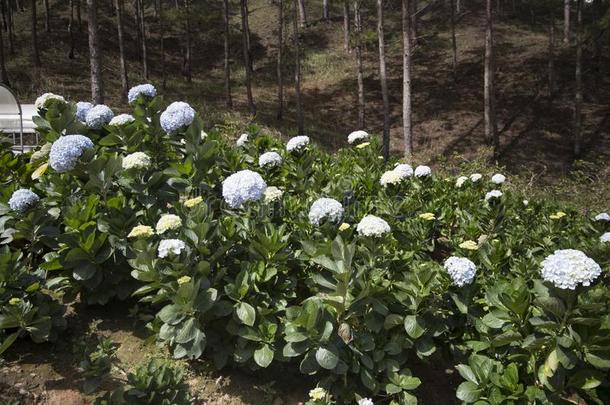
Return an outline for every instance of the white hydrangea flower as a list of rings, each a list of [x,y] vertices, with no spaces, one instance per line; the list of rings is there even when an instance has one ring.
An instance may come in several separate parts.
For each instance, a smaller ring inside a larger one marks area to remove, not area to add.
[[[610,222],[610,214],[604,212],[595,216],[595,220],[597,221],[601,221]]]
[[[91,108],[93,108],[93,104],[89,102],[82,102],[82,101],[76,103],[76,111],[75,116],[78,121],[84,123],[86,120],[86,115]]]
[[[470,176],[470,180],[474,183],[475,182],[477,182],[483,177],[482,174],[478,173],[475,173]]]
[[[299,151],[307,147],[307,146],[310,142],[310,140],[308,136],[300,135],[302,136],[297,136],[292,138],[287,142],[286,149],[288,152]]]
[[[151,84],[141,84],[133,87],[129,90],[128,95],[128,102],[131,104],[135,102],[140,95],[141,95],[147,98],[154,98],[157,93],[156,88]]]
[[[374,405],[374,403],[372,399],[368,398],[360,398],[362,399],[358,400],[357,405]]]
[[[412,166],[408,164],[396,164],[395,168],[393,170],[401,175],[401,178],[404,179],[413,176],[414,171],[413,170]]]
[[[461,188],[464,183],[468,180],[468,177],[465,176],[461,176],[457,178],[455,185],[457,188]]]
[[[309,222],[314,225],[319,226],[322,221],[326,220],[333,223],[339,222],[343,216],[344,210],[340,202],[331,198],[320,198],[312,204],[308,216]]]
[[[369,134],[365,131],[361,130],[351,132],[348,136],[348,142],[349,144],[353,144],[356,142],[364,141],[368,139],[369,138]]]
[[[421,166],[417,166],[414,172],[415,177],[427,177],[431,175],[432,173],[430,167],[423,165],[419,165]]]
[[[193,122],[195,115],[195,110],[186,102],[177,101],[170,104],[160,116],[160,122],[161,126],[166,133],[170,135],[175,133],[182,128],[189,126]]]
[[[158,258],[164,258],[170,255],[170,254],[175,255],[179,255],[183,249],[185,249],[186,245],[182,240],[174,239],[165,239],[160,241],[158,248]]]
[[[49,154],[49,166],[59,173],[67,172],[74,169],[79,159],[85,151],[85,150],[93,148],[93,142],[88,137],[81,135],[66,135],[58,138],[52,145]]]
[[[600,266],[592,259],[585,255],[582,251],[571,249],[564,249],[562,250],[557,250],[542,261],[541,275],[544,280],[550,282],[558,288],[574,290],[580,283],[584,286],[589,286],[596,278],[600,276],[602,271]]]
[[[605,232],[602,236],[601,234],[600,241],[602,243],[610,243],[610,232]]]
[[[380,184],[385,187],[389,185],[395,185],[400,183],[403,179],[403,177],[400,172],[399,172],[395,170],[391,170],[383,173],[380,179]]]
[[[182,222],[180,217],[176,215],[172,214],[165,214],[161,216],[156,225],[156,231],[158,234],[162,234],[169,230],[177,230],[182,226]]]
[[[48,108],[50,102],[54,101],[62,103],[66,102],[65,98],[59,95],[54,94],[49,92],[50,93],[45,93],[40,96],[36,99],[34,104],[36,109],[40,110]]]
[[[259,201],[264,195],[267,185],[263,178],[258,173],[248,170],[242,170],[231,175],[223,181],[223,185],[222,194],[226,203],[232,208],[240,208],[246,201]]]
[[[40,199],[38,195],[28,189],[18,189],[12,193],[11,197],[8,202],[9,207],[14,211],[21,212],[25,212],[30,208],[37,204]]]
[[[384,234],[391,232],[391,229],[388,223],[383,219],[373,215],[366,215],[358,224],[356,229],[359,235],[363,236],[372,237],[378,237]]]
[[[134,117],[130,114],[121,114],[117,116],[113,117],[109,123],[110,126],[122,126],[126,125],[135,121]]]
[[[266,203],[270,203],[278,200],[282,197],[284,192],[280,189],[279,188],[274,186],[270,186],[265,190],[264,195],[264,200]]]
[[[271,151],[270,152],[266,152],[262,154],[259,158],[258,163],[259,163],[259,167],[263,167],[268,168],[280,166],[282,163],[282,158],[277,152]]]
[[[491,182],[498,185],[502,184],[506,181],[506,177],[503,175],[499,173],[495,174],[491,177]]]
[[[485,194],[485,201],[488,201],[494,198],[498,198],[502,197],[503,193],[499,190],[493,190]]]
[[[472,283],[476,274],[476,266],[473,262],[466,258],[454,256],[447,258],[444,264],[444,268],[450,276],[454,284],[459,287]]]
[[[135,152],[124,157],[122,161],[122,168],[126,170],[131,169],[144,169],[149,167],[151,163],[151,159],[146,153],[140,152]]]
[[[243,147],[248,142],[249,138],[249,134],[248,133],[244,133],[237,139],[236,144],[236,146],[239,147]]]
[[[101,104],[93,107],[87,112],[85,122],[88,127],[94,129],[101,129],[105,125],[110,123],[114,116],[114,114],[110,108],[105,105]]]

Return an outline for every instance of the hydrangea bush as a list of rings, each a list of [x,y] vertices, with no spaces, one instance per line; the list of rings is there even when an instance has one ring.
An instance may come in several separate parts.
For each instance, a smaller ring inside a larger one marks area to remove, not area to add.
[[[190,106],[181,102],[169,105],[146,86],[133,90],[129,125],[84,126],[75,103],[50,101],[36,121],[44,144],[31,155],[2,157],[12,164],[0,168],[4,188],[0,193],[0,353],[25,334],[36,341],[51,340],[65,324],[63,309],[78,295],[83,303],[96,304],[136,296],[159,345],[167,346],[175,358],[212,360],[219,368],[228,364],[260,370],[281,362],[317,380],[310,394],[312,404],[345,403],[415,403],[421,381],[410,368],[414,359],[451,363],[463,379],[455,394],[462,402],[482,404],[560,403],[567,402],[608,403],[610,358],[610,296],[607,273],[610,265],[609,223],[601,213],[585,215],[550,201],[528,200],[510,187],[510,176],[470,173],[447,177],[426,167],[379,159],[380,145],[376,136],[356,136],[334,155],[321,151],[307,136],[296,136],[285,145],[255,126],[248,127],[248,143],[236,148],[232,131],[206,127]]]

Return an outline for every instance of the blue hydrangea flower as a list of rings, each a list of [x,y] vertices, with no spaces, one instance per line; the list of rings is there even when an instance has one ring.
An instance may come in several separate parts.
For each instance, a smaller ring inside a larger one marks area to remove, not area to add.
[[[79,159],[85,150],[93,148],[93,142],[88,137],[81,135],[67,135],[59,138],[52,144],[49,156],[49,162],[51,167],[56,171],[60,173],[67,172],[74,169]]]
[[[264,195],[267,185],[263,178],[258,173],[248,170],[242,170],[231,175],[224,180],[222,192],[225,202],[232,208],[240,208],[246,201],[259,201]]]
[[[90,109],[93,108],[93,104],[89,102],[82,102],[82,101],[76,103],[76,115],[75,113],[76,119],[80,122],[85,122],[86,120],[86,116]]]
[[[325,220],[335,223],[339,222],[343,216],[344,210],[340,202],[331,198],[320,198],[311,205],[308,216],[309,222],[314,225],[318,226]]]
[[[93,107],[87,112],[86,117],[86,124],[89,128],[96,129],[100,129],[111,121],[114,116],[114,114],[110,108],[105,105],[101,104]]]
[[[157,94],[156,88],[151,84],[141,84],[133,87],[129,90],[128,95],[128,101],[130,104],[135,102],[138,98],[141,95],[148,98],[154,98]]]
[[[444,261],[444,269],[447,271],[453,282],[456,286],[461,287],[465,285],[470,284],[474,281],[476,274],[476,266],[473,262],[466,258],[454,256],[452,256]]]
[[[39,196],[30,190],[28,189],[19,189],[14,191],[11,197],[8,202],[9,207],[14,211],[23,212],[35,205],[39,200]]]
[[[160,115],[160,123],[164,131],[168,134],[173,134],[182,128],[190,125],[194,119],[195,111],[188,103],[182,102],[174,102],[168,106],[166,110]]]

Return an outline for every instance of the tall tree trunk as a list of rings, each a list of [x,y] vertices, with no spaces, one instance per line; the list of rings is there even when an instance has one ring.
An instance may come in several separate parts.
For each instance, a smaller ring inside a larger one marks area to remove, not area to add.
[[[256,113],[256,107],[253,100],[251,85],[251,73],[250,50],[248,44],[248,25],[247,21],[248,17],[247,12],[247,6],[246,4],[247,0],[241,0],[241,9],[242,31],[242,42],[245,74],[246,86],[248,105],[250,111],[254,116]]]
[[[564,44],[568,44],[570,40],[570,1],[572,0],[564,0],[564,20],[563,35],[564,33],[563,40]]]
[[[411,7],[408,0],[402,0],[402,17],[403,61],[403,104],[402,108],[404,148],[404,155],[407,160],[411,161],[413,153],[412,124],[412,101],[411,74],[412,52],[411,27],[411,20],[410,13]]]
[[[161,61],[162,89],[166,89],[167,82],[166,65],[165,67],[166,62],[165,41],[165,25],[163,4],[163,0],[159,0],[158,7],[158,17],[159,21],[160,41]]]
[[[186,41],[186,45],[184,63],[184,73],[189,83],[192,81],[192,53],[191,36],[190,19],[189,0],[184,0],[185,10],[185,19]]]
[[[300,0],[294,0],[295,4],[294,5],[293,19],[294,25],[294,38],[295,60],[295,89],[296,101],[297,123],[298,134],[304,134],[304,121],[302,104],[301,89],[300,55],[299,26],[297,16],[297,4]]]
[[[8,34],[9,50],[10,54],[14,54],[14,27],[13,8],[10,0],[7,2],[8,8],[8,12],[7,16],[8,20]]]
[[[361,13],[359,0],[354,0],[354,13],[356,41],[356,53],[357,71],[358,93],[358,124],[360,129],[364,129],[365,125],[365,101],[363,77],[362,45],[361,40],[362,30]]]
[[[7,6],[10,10],[10,4],[6,4],[9,2],[5,0],[0,0],[0,6],[2,14],[2,26],[5,31],[8,31],[8,27],[7,12]]]
[[[50,31],[50,15],[49,0],[44,0],[45,14],[45,30],[48,34]]]
[[[329,0],[323,0],[323,18],[325,21],[329,21]]]
[[[141,36],[142,30],[140,24],[140,6],[141,0],[134,0],[134,19],[136,30],[135,28],[136,36],[136,45],[137,49],[142,49],[142,40]],[[137,53],[138,57],[138,60],[140,60],[141,54],[140,52]]]
[[[602,61],[604,33],[604,29],[600,25],[601,21],[600,20],[603,16],[602,4],[602,0],[593,0],[593,19],[595,22],[592,29],[593,43],[592,66],[594,85],[594,93],[597,98],[599,96],[599,92],[602,87],[602,82],[603,78],[602,71]]]
[[[497,127],[495,111],[495,91],[494,68],[494,52],[493,29],[493,0],[486,0],[486,22],[485,45],[484,87],[484,112],[485,136],[488,141],[493,144],[495,156],[499,151],[499,140],[497,131]]]
[[[581,152],[582,134],[582,104],[583,100],[582,81],[582,43],[583,39],[582,16],[582,0],[577,0],[577,12],[576,55],[575,80],[575,94],[574,117],[574,155],[576,158],[580,157]]]
[[[251,35],[249,27],[249,11],[248,0],[245,0],[244,4],[245,10],[245,21],[244,19],[245,27],[246,41],[249,58],[249,64],[248,66],[251,72],[255,71],[254,70],[254,64],[252,52],[251,39]]]
[[[82,29],[82,24],[81,5],[81,0],[76,0],[76,13],[77,17],[78,27],[79,33]]]
[[[122,96],[126,101],[129,88],[128,80],[128,76],[125,56],[124,35],[123,13],[124,9],[124,0],[115,0],[116,16],[118,36],[119,48],[119,56],[120,70],[122,90]]]
[[[10,86],[10,82],[8,76],[5,65],[4,52],[3,30],[1,28],[0,31],[0,83],[6,85],[6,86]]]
[[[224,20],[224,81],[225,99],[225,103],[227,107],[232,108],[233,105],[232,100],[231,90],[230,71],[230,23],[229,4],[229,0],[224,0],[224,10],[223,14]]]
[[[70,38],[70,50],[68,56],[69,59],[74,59],[75,55],[74,53],[75,51],[75,47],[74,22],[74,0],[70,0],[69,3],[70,12],[69,19],[69,23],[68,27]]]
[[[555,77],[554,58],[555,31],[555,24],[554,15],[551,11],[550,23],[549,28],[549,46],[548,51],[549,55],[548,64],[548,82],[549,102],[554,98],[555,90]]]
[[[97,104],[103,104],[104,98],[102,74],[101,55],[98,35],[97,12],[97,4],[96,0],[87,0],[88,20],[88,31],[90,56],[91,78],[91,84],[92,100]]]
[[[283,39],[284,17],[284,5],[283,0],[278,0],[278,41],[277,64],[277,73],[278,95],[278,105],[277,120],[283,120],[284,100],[283,77],[283,46],[284,48]]]
[[[349,0],[343,0],[343,22],[344,44],[344,49],[346,52],[350,52],[350,17],[349,4]]]
[[[302,28],[306,27],[307,23],[307,14],[306,9],[305,0],[298,0],[299,10],[299,21],[300,25]]]
[[[139,4],[139,17],[141,30],[142,46],[142,52],[143,74],[144,80],[148,80],[149,76],[148,65],[148,60],[147,55],[148,51],[147,46],[147,38],[145,16],[145,6],[143,0],[138,0]]]
[[[41,63],[39,53],[37,35],[37,21],[36,4],[36,0],[31,0],[31,31],[32,53],[32,60],[35,67],[40,67]]]
[[[452,67],[454,82],[457,82],[457,47],[455,29],[455,15],[454,0],[450,0],[451,15],[450,18],[451,29],[452,47]]]
[[[377,27],[379,55],[379,73],[383,104],[383,155],[386,162],[389,159],[390,143],[390,122],[389,99],[387,80],[385,49],[384,26],[384,0],[377,0],[377,12],[378,16],[377,21]]]
[[[410,32],[411,39],[413,46],[417,44],[417,14],[416,16],[417,8],[417,0],[411,0],[409,1],[410,11],[410,19],[411,17],[410,26],[411,34]]]
[[[461,0],[456,0],[456,10],[455,10],[457,14],[461,13]]]

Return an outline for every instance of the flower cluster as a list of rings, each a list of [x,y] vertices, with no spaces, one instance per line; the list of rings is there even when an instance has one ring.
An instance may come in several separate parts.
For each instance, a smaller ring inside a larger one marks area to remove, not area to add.
[[[300,135],[302,136],[297,136],[292,138],[288,141],[286,145],[286,149],[288,152],[299,151],[307,147],[307,146],[310,142],[310,140],[308,136]]]
[[[414,172],[415,177],[426,177],[431,176],[432,173],[430,167],[422,165],[418,166],[417,166]]]
[[[609,214],[605,212],[603,213],[601,213],[595,216],[595,220],[598,221],[610,222],[610,214]]]
[[[479,173],[475,173],[470,176],[470,180],[474,183],[478,182],[483,176]]]
[[[562,289],[567,289],[574,290],[580,283],[584,286],[589,286],[601,273],[601,267],[592,259],[587,256],[581,251],[573,249],[565,249],[561,250],[557,250],[542,261],[541,266],[541,274],[543,279]]]
[[[170,254],[175,255],[179,255],[186,246],[182,240],[174,239],[165,239],[160,241],[158,248],[158,257],[163,258],[168,257]]]
[[[195,115],[195,111],[188,103],[177,101],[179,102],[172,102],[160,116],[160,122],[162,129],[168,134],[173,134],[182,128],[188,126],[193,122]]]
[[[459,247],[468,250],[476,250],[478,249],[478,245],[477,242],[471,240],[467,240],[459,244]]]
[[[420,214],[419,213],[419,218],[429,221],[435,220],[436,218],[435,214],[433,213],[428,212]]]
[[[392,231],[388,223],[383,219],[373,215],[365,215],[358,224],[356,229],[359,235],[369,237],[378,237],[390,232]]]
[[[468,177],[465,176],[461,176],[457,178],[455,185],[457,188],[461,188],[464,183],[468,180]]]
[[[144,238],[152,236],[154,233],[153,228],[149,226],[145,225],[138,225],[133,228],[127,236],[129,238],[138,238],[142,237]]]
[[[192,208],[202,203],[203,201],[203,197],[201,196],[196,196],[198,197],[191,198],[184,201],[184,206],[188,208]]]
[[[444,268],[447,272],[456,286],[460,287],[473,282],[476,274],[476,267],[474,263],[467,258],[452,256],[447,259],[444,263]]]
[[[121,114],[117,116],[116,116],[110,120],[109,125],[112,126],[122,126],[126,125],[135,121],[134,117],[130,114]]]
[[[600,242],[603,243],[610,243],[610,232],[606,232],[600,236]]]
[[[309,396],[312,400],[316,401],[320,401],[325,399],[327,394],[326,390],[321,387],[317,387],[309,391]]]
[[[412,177],[414,173],[413,167],[408,164],[397,164],[394,169],[394,171],[398,173],[402,176],[403,180],[405,178]]]
[[[374,403],[372,399],[368,398],[362,398],[357,401],[357,405],[374,405]]]
[[[246,201],[257,201],[262,198],[267,187],[266,183],[258,173],[248,170],[243,170],[233,174],[226,178],[223,182],[222,194],[226,203],[232,208],[240,208]]]
[[[133,87],[129,90],[128,95],[128,102],[131,104],[137,100],[139,96],[150,98],[154,98],[157,94],[156,89],[152,84],[141,84]]]
[[[502,184],[506,181],[506,177],[504,175],[497,173],[499,174],[494,174],[491,178],[491,182],[498,185]]]
[[[19,189],[14,191],[11,197],[8,202],[9,207],[13,210],[19,212],[23,212],[27,210],[36,204],[40,199],[38,195],[28,189]]]
[[[141,152],[135,152],[128,155],[123,158],[122,164],[122,168],[126,170],[131,169],[145,169],[151,166],[151,160],[149,156],[145,153]]]
[[[82,123],[86,122],[86,116],[90,109],[93,108],[93,104],[89,102],[85,102],[81,101],[76,103],[76,111],[75,116],[78,121]]]
[[[238,139],[237,138],[236,145],[237,147],[241,147],[245,146],[249,139],[249,134],[247,133],[242,133]]]
[[[278,201],[283,195],[283,191],[277,187],[273,186],[270,186],[265,190],[264,195],[264,200],[266,203],[270,203],[276,201]]]
[[[81,135],[67,135],[59,137],[52,145],[49,155],[49,164],[54,170],[60,173],[67,172],[74,169],[79,159],[85,150],[93,148],[93,142],[88,137]]]
[[[62,96],[54,94],[49,92],[50,93],[45,93],[40,96],[36,99],[34,104],[36,109],[39,110],[47,109],[52,102],[57,102],[63,104],[67,101]]]
[[[93,107],[86,113],[85,120],[86,124],[89,128],[96,129],[101,129],[105,125],[110,123],[114,116],[114,114],[108,106],[101,104]]]
[[[269,168],[280,166],[282,163],[282,158],[277,152],[271,151],[270,152],[266,152],[262,154],[259,158],[258,162],[260,167]]]
[[[354,144],[354,143],[366,141],[369,137],[369,135],[366,131],[360,130],[356,130],[358,131],[351,132],[348,136],[348,143],[350,144]]]
[[[180,217],[176,215],[172,214],[163,214],[156,224],[156,231],[158,234],[162,234],[170,230],[175,230],[179,229],[182,225],[182,221]]]
[[[380,183],[382,186],[386,186],[389,184],[398,184],[403,180],[409,177],[413,176],[413,169],[410,165],[406,164],[397,164],[393,170],[387,171],[382,175],[380,179]]]
[[[325,220],[334,223],[336,223],[340,221],[343,215],[344,211],[342,204],[337,200],[330,198],[320,198],[311,205],[308,216],[309,222],[314,225],[318,226]]]
[[[491,199],[498,198],[502,197],[503,193],[499,190],[493,190],[491,191],[486,193],[485,197],[485,201],[490,201]]]

